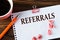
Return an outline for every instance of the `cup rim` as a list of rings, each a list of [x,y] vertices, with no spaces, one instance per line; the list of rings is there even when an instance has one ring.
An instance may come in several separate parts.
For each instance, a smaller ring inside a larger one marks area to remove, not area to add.
[[[12,11],[13,5],[13,1],[12,0],[8,0],[9,4],[10,2],[10,6],[11,6],[9,11],[5,14],[1,16],[0,17],[3,17],[7,15]]]

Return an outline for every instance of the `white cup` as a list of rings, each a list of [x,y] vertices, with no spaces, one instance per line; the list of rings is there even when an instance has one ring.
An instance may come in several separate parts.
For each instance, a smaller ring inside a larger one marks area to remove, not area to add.
[[[1,16],[0,15],[0,20],[2,20],[8,18],[12,13],[13,5],[13,1],[11,0],[7,0],[10,4],[10,8],[8,12],[5,14]]]

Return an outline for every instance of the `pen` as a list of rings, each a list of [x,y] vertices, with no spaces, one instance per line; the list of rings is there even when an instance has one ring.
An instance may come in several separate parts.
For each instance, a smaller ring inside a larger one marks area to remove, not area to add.
[[[13,19],[7,26],[0,35],[0,39],[2,39],[2,38],[12,26],[17,20],[18,15],[14,18]]]

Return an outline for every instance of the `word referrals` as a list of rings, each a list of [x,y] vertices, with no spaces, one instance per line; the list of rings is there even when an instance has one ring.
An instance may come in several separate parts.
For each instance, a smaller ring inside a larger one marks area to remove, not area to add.
[[[52,13],[50,13],[42,15],[33,16],[31,17],[21,18],[21,24],[26,24],[34,22],[42,21],[52,19],[56,18],[55,17],[54,12]]]

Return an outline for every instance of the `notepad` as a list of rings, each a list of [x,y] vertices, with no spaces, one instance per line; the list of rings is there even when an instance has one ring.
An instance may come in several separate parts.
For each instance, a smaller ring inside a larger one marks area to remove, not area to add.
[[[28,10],[20,12],[13,13],[11,16],[12,20],[15,16],[19,15],[18,18],[18,19],[14,25],[13,24],[13,28],[15,40],[48,40],[53,39],[60,38],[60,5],[54,5],[56,6],[52,6],[41,8],[36,9],[32,10]]]

